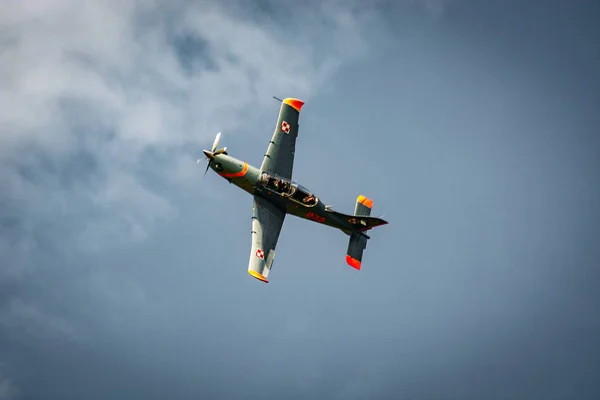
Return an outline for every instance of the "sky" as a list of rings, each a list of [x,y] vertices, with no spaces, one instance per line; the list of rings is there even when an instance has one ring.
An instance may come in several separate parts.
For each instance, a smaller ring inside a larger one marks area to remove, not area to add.
[[[594,1],[384,0],[262,1],[0,0],[0,381],[0,399],[344,399],[574,399],[600,399],[600,294],[600,112],[600,6]],[[304,99],[293,177],[340,212],[352,212],[359,193],[374,200],[373,214],[390,222],[372,231],[360,272],[345,264],[348,237],[338,231],[289,216],[284,223],[268,285],[248,276],[252,197],[195,163],[220,130],[229,154],[259,167],[275,126],[279,105],[272,96]]]

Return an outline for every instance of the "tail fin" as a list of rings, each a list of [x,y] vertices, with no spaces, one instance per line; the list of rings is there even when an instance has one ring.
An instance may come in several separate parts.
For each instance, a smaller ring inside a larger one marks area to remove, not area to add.
[[[354,215],[357,216],[370,216],[373,205],[373,200],[369,199],[362,195],[358,196],[355,208]]]
[[[359,195],[357,199],[354,214],[354,216],[360,218],[353,218],[349,221],[362,231],[366,231],[381,225],[387,224],[387,221],[380,218],[370,216],[372,209],[373,205],[373,201],[363,195]]]
[[[363,217],[361,218],[356,218],[356,222],[352,222],[359,226],[361,231],[365,231],[384,224],[388,223],[380,218],[370,217],[373,205],[373,201],[365,196],[361,195],[357,199],[354,214],[355,217]],[[346,261],[349,265],[358,270],[360,270],[363,252],[366,247],[369,237],[362,233],[352,232],[350,235],[349,243],[346,257]]]

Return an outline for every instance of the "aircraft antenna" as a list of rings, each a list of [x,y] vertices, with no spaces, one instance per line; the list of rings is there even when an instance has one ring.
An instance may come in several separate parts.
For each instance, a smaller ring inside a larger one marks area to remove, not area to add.
[[[278,98],[279,97],[273,96],[274,99],[279,101],[280,103],[284,101],[283,100]]]

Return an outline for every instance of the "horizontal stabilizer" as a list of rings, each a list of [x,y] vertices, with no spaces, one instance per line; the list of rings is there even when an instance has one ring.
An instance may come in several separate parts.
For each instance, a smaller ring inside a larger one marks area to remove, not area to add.
[[[370,217],[373,205],[373,201],[365,196],[363,195],[359,195],[356,204],[354,214],[355,218],[348,219],[350,220],[348,221],[362,231],[366,231],[381,225],[387,224],[387,221],[380,218]]]
[[[361,231],[369,230],[382,225],[388,224],[389,223],[381,218],[375,217],[361,217],[358,222],[361,226]]]
[[[383,225],[388,224],[388,222],[378,217],[354,216],[335,212],[338,217],[345,219],[354,227],[352,228],[359,230],[363,232],[374,228]]]
[[[355,269],[360,270],[361,266],[363,252],[366,247],[367,241],[368,239],[363,235],[356,233],[352,233],[350,237],[349,242],[346,258],[346,262]]]

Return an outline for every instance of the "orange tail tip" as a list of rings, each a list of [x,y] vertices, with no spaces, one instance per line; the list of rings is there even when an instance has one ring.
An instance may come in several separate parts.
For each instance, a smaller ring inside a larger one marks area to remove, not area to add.
[[[361,262],[353,258],[349,255],[346,255],[346,260],[347,264],[354,268],[358,270],[360,270]]]
[[[363,195],[359,195],[357,201],[370,209],[372,209],[373,205],[373,201]]]
[[[268,283],[268,280],[263,276],[259,273],[253,270],[249,270],[248,273],[253,277],[257,279],[266,283]]]
[[[301,100],[293,98],[287,98],[283,100],[283,103],[288,105],[292,107],[299,112],[305,103]]]

